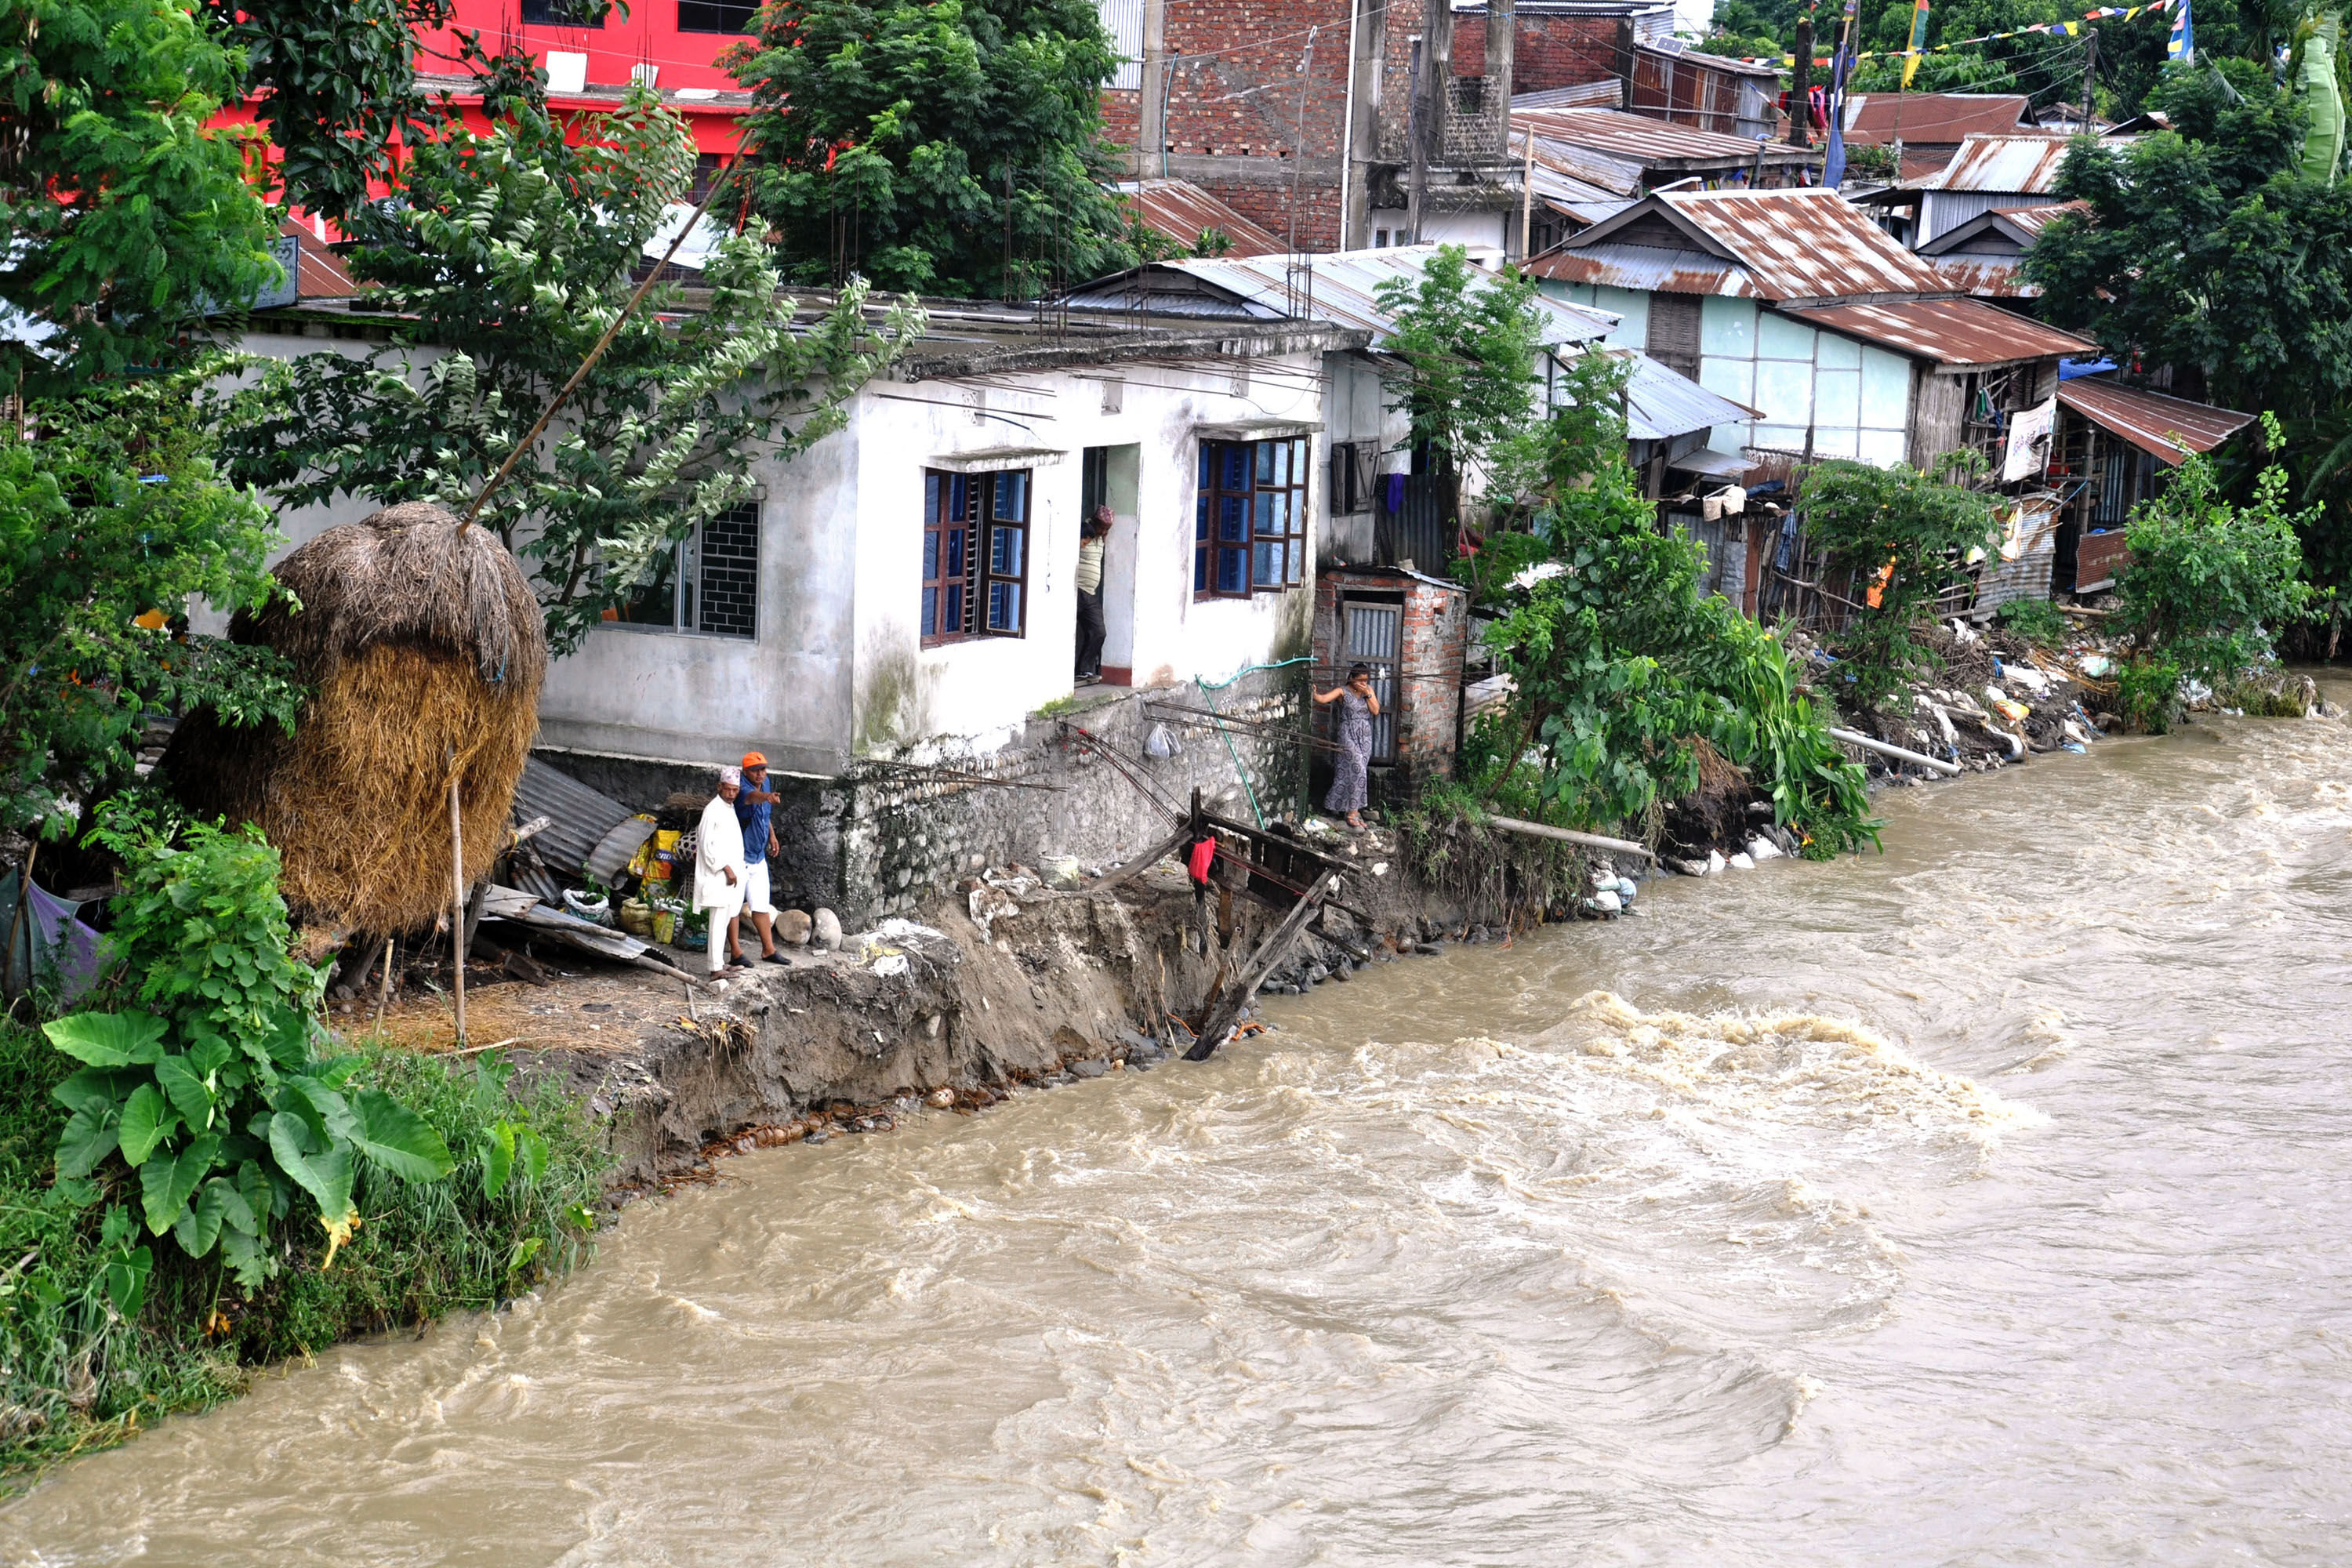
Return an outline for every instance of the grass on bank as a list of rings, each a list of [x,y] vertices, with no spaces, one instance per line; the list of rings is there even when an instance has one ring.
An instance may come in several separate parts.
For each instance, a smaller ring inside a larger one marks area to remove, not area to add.
[[[204,1407],[241,1392],[256,1368],[360,1335],[418,1327],[453,1310],[488,1310],[585,1259],[609,1162],[583,1110],[552,1082],[510,1097],[504,1069],[480,1058],[456,1065],[367,1042],[352,1047],[363,1058],[352,1082],[390,1093],[425,1120],[457,1155],[457,1168],[442,1182],[411,1182],[363,1166],[354,1194],[362,1223],[322,1271],[327,1238],[316,1216],[289,1215],[269,1236],[284,1267],[251,1294],[240,1289],[215,1258],[190,1259],[167,1237],[109,1234],[103,1216],[134,1179],[118,1165],[100,1169],[99,1201],[76,1203],[73,1188],[55,1184],[55,1152],[68,1112],[49,1092],[78,1067],[37,1030],[0,1023],[0,1476],[18,1480],[58,1459],[119,1442],[165,1415]],[[115,1310],[107,1273],[143,1245],[153,1261],[142,1302],[129,1321]],[[493,1194],[486,1193],[486,1164],[503,1163],[492,1129],[500,1122],[536,1133]]]

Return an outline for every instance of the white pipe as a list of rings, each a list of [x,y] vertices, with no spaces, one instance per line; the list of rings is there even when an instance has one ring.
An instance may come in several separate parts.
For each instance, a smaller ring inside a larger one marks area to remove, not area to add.
[[[1538,837],[1654,858],[1654,852],[1638,843],[1496,816],[1487,818],[1490,826],[1523,836]]]
[[[1849,730],[1831,728],[1826,732],[1835,739],[1892,758],[1922,765],[1947,776],[1956,776],[1962,771],[1959,765],[1893,745]]]

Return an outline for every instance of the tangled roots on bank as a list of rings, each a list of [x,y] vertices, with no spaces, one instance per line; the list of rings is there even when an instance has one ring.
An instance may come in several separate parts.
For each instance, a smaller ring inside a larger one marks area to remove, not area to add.
[[[1531,922],[1557,905],[1572,905],[1585,895],[1591,860],[1573,846],[1506,833],[1492,826],[1474,796],[1454,785],[1432,787],[1397,822],[1417,879],[1480,918],[1517,925]]]
[[[1742,847],[1752,826],[1747,808],[1757,794],[1746,773],[1703,737],[1694,737],[1690,743],[1698,771],[1698,788],[1667,807],[1664,814],[1661,841],[1678,854],[1704,858],[1710,848],[1723,848],[1727,854]]]
[[[451,897],[447,789],[454,767],[458,780],[468,880],[486,875],[500,847],[514,790],[534,734],[547,655],[539,606],[520,567],[496,536],[431,503],[407,502],[327,531],[288,555],[275,574],[292,597],[232,621],[232,640],[267,645],[288,656],[312,690],[294,733],[228,727],[208,710],[191,715],[176,731],[163,765],[174,788],[193,810],[257,824],[283,857],[282,890],[298,921],[350,931],[396,931],[430,922]]]

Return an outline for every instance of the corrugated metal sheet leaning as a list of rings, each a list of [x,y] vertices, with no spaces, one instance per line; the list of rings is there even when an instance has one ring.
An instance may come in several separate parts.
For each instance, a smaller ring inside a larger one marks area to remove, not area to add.
[[[652,834],[653,825],[635,816],[626,806],[535,758],[528,759],[515,792],[513,812],[518,824],[543,816],[551,821],[528,842],[551,871],[577,879],[587,877],[609,885]]]
[[[2184,457],[2182,447],[2194,453],[2209,452],[2254,420],[2255,416],[2130,387],[2105,379],[2077,378],[2061,382],[2057,395],[2061,405],[2167,463],[2178,466]]]

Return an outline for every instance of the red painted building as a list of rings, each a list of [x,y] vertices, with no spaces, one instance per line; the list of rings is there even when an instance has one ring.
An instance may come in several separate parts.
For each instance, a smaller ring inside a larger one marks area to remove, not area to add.
[[[457,67],[457,33],[474,31],[492,53],[516,41],[547,69],[551,110],[591,114],[616,108],[632,79],[646,76],[664,102],[686,119],[707,169],[739,146],[751,98],[717,61],[740,39],[758,6],[744,0],[634,0],[625,13],[614,5],[596,26],[572,20],[593,9],[592,0],[456,0],[450,28],[420,31],[416,64],[420,87],[436,99],[446,90],[468,111],[469,123],[483,128],[470,79]],[[254,117],[250,104],[225,109],[215,123],[250,123]]]

